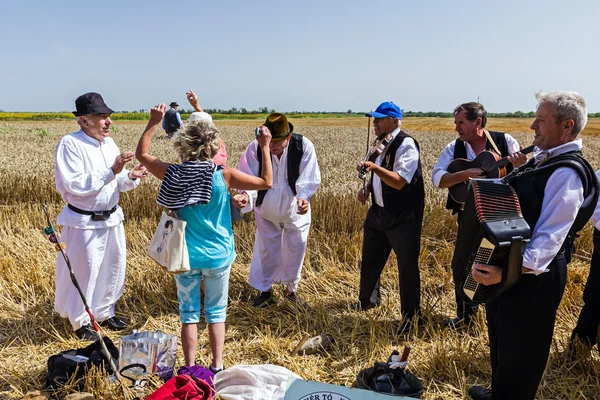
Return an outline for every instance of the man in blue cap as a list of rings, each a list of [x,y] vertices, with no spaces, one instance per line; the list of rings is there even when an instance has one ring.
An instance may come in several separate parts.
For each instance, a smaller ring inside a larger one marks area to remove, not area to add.
[[[398,334],[409,332],[413,320],[420,315],[420,277],[418,263],[421,229],[424,206],[424,189],[420,159],[419,145],[413,138],[401,130],[402,110],[392,102],[384,102],[375,111],[365,115],[374,118],[374,129],[378,139],[388,136],[389,142],[376,159],[361,163],[358,168],[372,173],[367,185],[357,193],[357,199],[364,204],[370,196],[372,204],[368,211],[364,226],[359,299],[358,308],[364,310],[377,306],[380,302],[379,278],[392,249],[396,255],[398,267],[402,318]]]

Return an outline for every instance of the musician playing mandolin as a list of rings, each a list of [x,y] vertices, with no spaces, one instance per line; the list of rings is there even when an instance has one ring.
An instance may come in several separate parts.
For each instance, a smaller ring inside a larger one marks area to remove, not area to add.
[[[359,301],[357,308],[363,310],[377,306],[380,301],[379,278],[392,249],[396,255],[398,267],[402,320],[398,329],[398,334],[407,333],[420,314],[420,277],[418,263],[421,229],[424,206],[424,187],[421,169],[419,145],[413,138],[401,130],[402,110],[392,102],[384,102],[375,111],[365,115],[374,117],[374,127],[377,137],[382,140],[389,135],[388,144],[375,154],[376,158],[360,164],[357,169],[371,172],[369,182],[357,195],[358,200],[364,204],[370,196],[372,201],[364,225]]]
[[[444,149],[432,171],[432,181],[434,186],[438,188],[450,188],[456,185],[460,185],[472,178],[485,178],[484,173],[481,167],[467,169],[453,173],[448,171],[449,167],[454,160],[462,159],[473,160],[485,152],[492,152],[496,158],[507,157],[510,163],[506,167],[506,172],[510,172],[513,166],[517,167],[527,162],[527,156],[519,153],[520,147],[518,142],[511,135],[501,132],[489,131],[485,129],[487,121],[487,112],[481,103],[470,102],[461,104],[454,109],[455,129],[459,136],[456,140],[448,144]],[[477,306],[466,305],[462,300],[458,292],[456,296],[457,308],[457,318],[446,318],[443,323],[447,327],[456,327],[468,324],[477,311]],[[459,224],[463,205],[455,200],[449,193],[446,208],[459,215],[457,219]]]
[[[496,299],[486,304],[492,376],[492,391],[475,385],[468,391],[472,399],[517,400],[533,400],[545,369],[551,346],[557,310],[564,292],[567,276],[567,265],[571,258],[575,237],[593,214],[598,198],[598,182],[592,168],[582,155],[582,141],[578,136],[587,123],[587,109],[584,99],[576,92],[537,93],[539,103],[531,129],[535,131],[533,143],[539,150],[532,159],[515,173],[506,177],[505,181],[512,186],[518,198],[523,217],[531,229],[531,237],[522,254],[522,274],[519,281]],[[490,285],[498,284],[502,278],[502,267],[474,263],[472,275],[479,284]]]

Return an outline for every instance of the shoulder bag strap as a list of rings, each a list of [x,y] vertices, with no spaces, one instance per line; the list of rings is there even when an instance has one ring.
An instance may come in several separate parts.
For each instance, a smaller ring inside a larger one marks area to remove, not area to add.
[[[497,152],[498,156],[500,156],[502,155],[500,151],[496,145],[488,131],[484,129],[484,132],[487,138],[490,142],[495,151]]]

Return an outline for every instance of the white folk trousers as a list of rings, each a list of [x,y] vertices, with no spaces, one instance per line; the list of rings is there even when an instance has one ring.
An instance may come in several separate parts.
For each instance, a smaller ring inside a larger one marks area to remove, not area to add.
[[[123,293],[126,265],[126,249],[123,222],[113,227],[97,229],[80,229],[64,226],[60,236],[66,247],[66,252],[79,285],[86,298],[94,317],[99,322],[115,316],[115,304]],[[83,302],[75,286],[71,281],[69,271],[63,256],[58,252],[56,267],[55,311],[63,318],[68,318],[74,330],[92,322],[84,308]]]
[[[301,271],[306,250],[307,240],[311,222],[310,211],[293,222],[273,222],[262,217],[255,212],[255,217],[257,228],[250,270],[249,283],[252,287],[260,291],[268,291],[274,283],[282,283],[289,291],[296,292],[301,275]]]

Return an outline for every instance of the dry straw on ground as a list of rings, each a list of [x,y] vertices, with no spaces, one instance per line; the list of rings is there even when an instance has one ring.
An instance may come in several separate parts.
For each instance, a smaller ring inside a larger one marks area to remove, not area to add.
[[[381,307],[362,313],[351,311],[350,305],[357,299],[363,219],[366,211],[353,197],[361,182],[356,179],[355,165],[365,154],[366,119],[294,120],[296,130],[314,141],[324,182],[313,202],[313,223],[299,294],[310,303],[309,309],[298,309],[282,300],[270,309],[253,309],[249,303],[255,294],[248,286],[247,279],[255,228],[251,215],[235,226],[237,258],[232,269],[225,352],[225,365],[271,363],[286,367],[307,379],[351,386],[359,370],[388,357],[391,351],[409,343],[412,348],[409,367],[425,383],[425,399],[463,399],[470,384],[489,384],[490,377],[489,355],[484,313],[480,311],[477,322],[467,331],[441,330],[441,319],[453,312],[454,299],[449,268],[455,233],[455,219],[443,208],[446,192],[432,188],[428,178],[440,151],[454,137],[452,119],[406,119],[403,127],[420,142],[427,197],[420,260],[424,330],[400,337],[394,334],[400,315],[396,263],[391,257],[383,277],[384,296]],[[75,130],[73,122],[0,123],[0,341],[0,398],[21,398],[28,390],[40,388],[49,356],[63,350],[83,346],[72,335],[69,324],[53,312],[54,272],[55,252],[42,233],[45,224],[39,204],[46,203],[55,217],[63,205],[53,185],[53,149],[61,136]],[[175,282],[144,255],[161,212],[156,204],[157,180],[149,177],[139,189],[122,195],[121,203],[127,217],[125,224],[128,250],[128,266],[125,292],[116,312],[139,330],[159,329],[179,335]],[[589,225],[579,240],[578,255],[570,265],[567,288],[559,312],[549,364],[537,397],[545,399],[572,399],[599,398],[600,361],[597,352],[575,364],[563,362],[564,350],[580,309],[582,291],[588,272],[588,259],[592,249]],[[230,165],[236,165],[256,125],[254,121],[218,122],[228,149]],[[311,336],[326,332],[336,338],[330,353],[303,357],[290,355],[290,351],[306,333]],[[133,150],[143,128],[141,123],[116,123],[113,135],[121,150]],[[530,144],[532,137],[528,130],[528,120],[491,120],[488,128],[510,130],[523,145]],[[86,390],[101,398],[125,398],[119,387],[93,377],[86,382]],[[176,161],[167,138],[159,133],[152,147],[152,152],[168,160]],[[584,136],[585,154],[598,169],[600,140],[592,135]],[[205,324],[201,325],[197,362],[206,365],[211,362]],[[599,125],[592,119],[589,132],[600,132]],[[108,333],[116,341],[119,335]],[[179,351],[179,365],[184,361]]]

